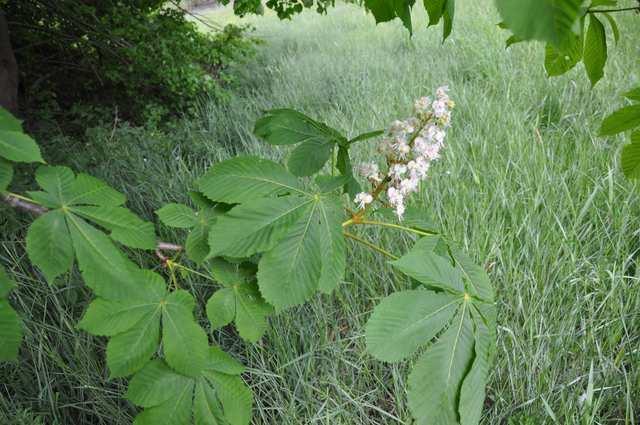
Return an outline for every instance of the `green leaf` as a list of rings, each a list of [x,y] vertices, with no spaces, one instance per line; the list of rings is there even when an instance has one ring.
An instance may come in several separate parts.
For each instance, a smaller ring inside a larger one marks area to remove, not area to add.
[[[250,390],[238,375],[243,369],[229,356],[216,347],[211,347],[206,365],[202,373],[193,377],[187,377],[177,373],[161,360],[154,360],[150,362],[131,379],[126,396],[132,402],[147,409],[136,417],[134,424],[142,425],[163,424],[169,425],[182,424],[190,424],[192,419],[198,424],[248,425],[251,417],[252,395]]]
[[[319,228],[315,223],[320,219],[317,209],[317,204],[314,203],[309,212],[304,215],[288,229],[287,233],[274,248],[264,254],[260,260],[258,268],[258,280],[261,292],[267,301],[279,310],[302,303],[308,300],[318,288],[318,283],[321,275],[322,257]]]
[[[623,96],[629,99],[637,101],[640,101],[640,87],[638,87],[634,89],[627,92],[623,94]]]
[[[9,111],[2,107],[0,107],[0,131],[8,131],[21,132],[23,131],[21,121],[14,117]]]
[[[620,38],[620,34],[618,26],[614,18],[608,13],[603,14],[609,22],[614,38],[616,44],[618,43]]]
[[[267,326],[267,318],[272,312],[272,308],[264,302],[257,288],[254,284],[244,283],[236,283],[230,287],[221,289],[215,292],[211,297],[207,303],[206,311],[211,324],[214,329],[224,326],[235,320],[235,324],[239,334],[244,339],[250,342],[256,342],[261,338],[265,331]]]
[[[215,258],[210,262],[209,267],[211,274],[216,280],[220,284],[227,287],[246,282],[246,277],[240,272],[238,264],[232,263],[221,258]]]
[[[463,301],[463,297],[444,294],[437,294],[424,290],[410,290],[396,293],[385,298],[375,309],[366,326],[366,338],[367,350],[375,357],[380,360],[394,362],[404,359],[416,352],[418,348],[424,345],[436,336],[449,322],[459,306]]]
[[[101,226],[111,231],[110,237],[124,245],[134,248],[151,250],[156,248],[156,237],[153,224],[149,222],[145,222],[132,212],[125,208],[117,206],[79,206],[75,207],[71,207],[70,211],[89,219]]]
[[[230,355],[217,346],[211,346],[209,349],[209,355],[207,369],[230,375],[239,375],[245,372],[245,367]]]
[[[550,77],[564,74],[575,66],[582,58],[583,48],[581,36],[574,35],[570,35],[561,48],[557,47],[551,43],[547,43],[545,47],[545,55],[544,64],[546,72]]]
[[[630,179],[640,179],[640,131],[637,131],[631,134],[631,142],[623,147],[621,157],[621,167],[625,176]]]
[[[13,167],[10,162],[0,158],[0,193],[6,191],[11,182],[13,178]]]
[[[68,201],[68,195],[75,180],[75,176],[73,172],[70,168],[61,166],[40,166],[36,172],[36,180],[41,188],[50,195],[51,199],[55,200],[56,205],[54,206],[59,207],[65,205]]]
[[[320,238],[322,261],[321,273],[318,287],[323,293],[328,294],[338,287],[344,276],[346,265],[346,245],[341,222],[342,213],[341,215],[342,204],[339,199],[340,198],[332,197],[318,203],[318,210],[320,218],[318,223],[320,227]]]
[[[348,151],[348,147],[340,146],[338,149],[337,159],[337,163],[336,165],[341,174],[346,177],[349,178],[348,183],[344,185],[344,192],[349,194],[351,198],[355,197],[357,193],[361,192],[361,187],[353,175],[353,170]]]
[[[476,321],[475,331],[474,358],[471,368],[465,377],[461,387],[458,411],[461,421],[461,425],[476,425],[480,423],[481,418],[486,396],[485,387],[488,378],[490,362],[489,356],[491,339],[485,326]]]
[[[113,336],[126,331],[139,324],[144,317],[151,317],[161,312],[161,304],[167,293],[164,281],[158,274],[145,270],[141,270],[132,274],[133,278],[130,282],[125,283],[120,297],[110,299],[98,297],[89,306],[78,326],[82,329],[94,335]],[[161,316],[157,316],[158,324]]]
[[[462,279],[462,271],[458,268],[454,267],[449,260],[436,254],[423,245],[416,244],[410,251],[399,259],[391,262],[394,267],[403,273],[417,280],[429,288],[441,289],[452,292],[462,293],[464,290],[464,285]]]
[[[218,218],[217,222],[212,226],[209,233],[210,257],[222,255],[241,258],[269,250],[275,246],[282,237],[288,232],[288,228],[302,215],[311,208],[313,200],[307,197],[288,196],[277,198],[260,198],[235,207],[225,215]]]
[[[457,399],[464,377],[473,359],[474,353],[474,345],[473,324],[468,313],[468,303],[465,302],[449,328],[438,340],[426,350],[416,362],[409,376],[408,383],[408,397],[409,407],[418,423],[425,424],[437,423],[448,424],[458,423],[459,410],[457,403]],[[463,412],[465,416],[474,412]]]
[[[193,399],[194,383],[191,381],[187,381],[176,387],[172,388],[171,395],[171,399],[157,406],[146,409],[135,418],[133,425],[186,425],[191,423],[193,404]]]
[[[369,132],[363,133],[351,139],[347,142],[349,145],[355,143],[377,137],[384,134],[386,130],[375,130]]]
[[[415,0],[365,0],[364,5],[374,16],[376,23],[386,22],[395,19],[396,17],[400,19],[405,27],[412,33],[411,9],[415,2]]]
[[[193,412],[195,425],[223,425],[225,421],[220,403],[217,399],[214,391],[210,386],[205,384],[203,381],[199,381],[196,385],[195,390]]]
[[[585,39],[584,52],[584,62],[587,73],[591,82],[592,87],[604,76],[604,68],[607,58],[607,54],[606,33],[603,25],[594,14],[590,14],[589,19],[589,24]]]
[[[209,233],[209,227],[198,225],[192,229],[187,237],[185,244],[185,250],[188,257],[197,264],[204,262],[210,251],[210,248],[208,243]]]
[[[445,6],[447,0],[423,0],[424,6],[428,14],[429,19],[428,26],[437,25],[441,18],[444,12]]]
[[[22,339],[23,333],[21,320],[6,298],[8,297],[9,293],[15,286],[14,282],[10,280],[4,269],[0,266],[0,361],[13,361],[17,359],[19,349]]]
[[[233,288],[222,288],[214,293],[208,300],[206,307],[207,316],[210,322],[212,329],[217,329],[227,325],[233,321],[236,315],[236,296]]]
[[[310,141],[317,140],[334,142],[345,138],[336,130],[331,128],[325,124],[316,121],[300,112],[290,109],[275,109],[266,112],[264,116],[257,120],[254,130],[255,135],[274,145],[283,145],[303,143]]]
[[[333,141],[315,140],[309,140],[296,147],[291,153],[287,162],[287,166],[290,172],[297,176],[309,176],[314,174],[321,170],[332,155],[335,144]]]
[[[0,299],[0,361],[13,361],[17,359],[18,352],[22,339],[22,323],[16,312],[15,312],[6,299]]]
[[[517,43],[523,42],[525,40],[523,40],[518,37],[514,35],[512,35],[506,40],[505,44],[505,48],[508,48],[513,45]]]
[[[515,36],[525,40],[539,40],[548,42],[559,47],[572,33],[572,29],[580,14],[582,0],[496,0],[496,5],[506,27],[512,31]]]
[[[0,299],[7,298],[12,289],[15,288],[15,284],[9,277],[4,269],[5,268],[0,267]]]
[[[619,109],[604,119],[599,132],[600,136],[612,135],[632,129],[640,125],[640,104],[624,107]]]
[[[40,269],[49,283],[53,283],[56,277],[68,272],[71,268],[73,264],[73,247],[65,219],[65,214],[59,210],[53,210],[37,218],[30,226],[26,237],[27,251],[30,261]]]
[[[142,368],[149,360],[157,350],[160,339],[160,313],[159,309],[154,309],[151,315],[145,316],[130,329],[114,336],[108,342],[107,347],[106,356],[111,378],[124,377],[136,372]]]
[[[172,398],[174,389],[178,388],[182,388],[190,384],[191,378],[179,374],[170,369],[168,365],[163,361],[158,359],[154,359],[149,362],[137,373],[133,377],[129,382],[128,388],[125,397],[136,405],[143,407],[151,407],[160,404]]]
[[[248,156],[243,156],[221,162],[213,166],[198,182],[201,191],[211,200],[230,203],[240,203],[250,201],[260,197],[279,195],[285,193],[305,193],[300,187],[296,178],[277,163],[259,158]]]
[[[67,222],[79,267],[86,284],[99,296],[114,299],[120,299],[127,292],[125,284],[136,278],[132,273],[138,268],[120,252],[106,235],[93,227],[80,218],[72,214],[66,214]]]
[[[462,251],[453,247],[450,250],[452,256],[458,267],[459,267],[466,282],[465,289],[468,293],[488,303],[493,303],[494,299],[494,292],[489,278],[483,267],[479,266],[469,258],[469,256]]]
[[[256,122],[254,133],[272,145],[280,145],[301,144],[291,153],[288,163],[288,168],[294,175],[301,176],[312,175],[321,169],[328,160],[336,143],[343,143],[347,141],[339,132],[323,123],[318,122],[297,111],[289,109],[275,109],[268,112]]]
[[[40,150],[36,142],[29,136],[21,131],[12,131],[0,130],[0,156],[8,160],[16,162],[37,162],[44,163]]]
[[[246,386],[240,377],[227,375],[219,372],[209,371],[206,376],[210,379],[219,397],[223,407],[226,420],[232,425],[246,425],[250,423],[251,419],[251,409],[253,401],[252,393]]]
[[[208,339],[206,333],[196,322],[193,315],[193,310],[195,306],[195,302],[191,294],[183,290],[178,290],[168,295],[163,305],[162,321],[163,325],[163,349],[167,363],[176,371],[187,376],[197,376],[202,370],[207,360],[208,354]]]
[[[324,193],[328,193],[338,189],[349,183],[350,177],[344,176],[334,176],[318,175],[314,180],[320,191]]]
[[[178,228],[191,228],[197,225],[198,219],[196,212],[187,206],[185,205],[174,203],[170,203],[155,212],[162,223],[168,226]]]
[[[449,36],[452,30],[455,10],[455,0],[446,0],[446,1],[443,13],[443,41]]]
[[[235,315],[235,325],[240,336],[247,341],[254,343],[259,340],[267,329],[267,318],[273,311],[272,307],[267,304],[262,298],[257,288],[254,284],[243,284],[234,286],[236,304]]]
[[[126,199],[124,195],[117,191],[101,180],[89,175],[79,173],[70,189],[68,205],[80,205],[119,206],[125,203]]]

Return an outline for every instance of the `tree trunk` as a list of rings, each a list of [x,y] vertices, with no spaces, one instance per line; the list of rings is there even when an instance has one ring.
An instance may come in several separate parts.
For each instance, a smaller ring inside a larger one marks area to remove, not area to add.
[[[17,64],[9,38],[9,33],[7,21],[4,12],[0,10],[0,105],[13,113],[17,113],[18,103],[18,69]]]

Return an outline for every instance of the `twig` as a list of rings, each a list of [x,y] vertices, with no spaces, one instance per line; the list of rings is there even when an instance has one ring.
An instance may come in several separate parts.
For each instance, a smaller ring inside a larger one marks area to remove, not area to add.
[[[2,201],[15,208],[32,214],[38,216],[42,215],[48,212],[50,209],[21,198],[16,195],[10,194],[0,194]],[[167,242],[159,241],[156,247],[156,254],[161,261],[166,262],[168,258],[162,254],[162,251],[169,251],[178,252],[184,250],[183,246]]]
[[[380,253],[394,260],[398,260],[399,257],[368,241],[355,235],[348,232],[343,232],[345,237],[351,239],[360,243],[370,248],[375,251]]]

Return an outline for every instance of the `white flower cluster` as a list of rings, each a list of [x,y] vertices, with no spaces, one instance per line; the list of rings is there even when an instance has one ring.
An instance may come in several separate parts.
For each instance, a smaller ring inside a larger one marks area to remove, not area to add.
[[[448,86],[437,88],[435,101],[428,97],[422,97],[414,102],[414,116],[402,121],[397,120],[392,123],[387,135],[380,144],[379,150],[386,158],[388,169],[386,173],[381,172],[377,163],[373,162],[361,164],[358,172],[364,177],[376,188],[382,184],[388,185],[386,189],[386,197],[389,204],[394,207],[396,215],[401,220],[405,211],[406,198],[411,194],[418,191],[419,183],[426,178],[431,162],[437,160],[440,156],[440,151],[444,145],[446,130],[450,125],[451,113],[455,103],[448,96]],[[374,201],[374,194],[366,192],[362,192],[356,195],[354,201],[361,210]],[[373,193],[381,193],[375,189]]]

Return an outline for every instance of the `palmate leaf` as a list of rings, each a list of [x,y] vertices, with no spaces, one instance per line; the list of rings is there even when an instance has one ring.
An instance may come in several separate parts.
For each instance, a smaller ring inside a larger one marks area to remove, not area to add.
[[[81,174],[77,176],[67,167],[60,167],[44,166],[37,169],[36,180],[44,192],[30,192],[31,195],[47,207],[63,211],[66,215],[75,214],[86,218],[106,229],[111,231],[111,238],[127,246],[143,249],[155,249],[156,239],[152,224],[142,220],[121,205],[125,202],[125,197],[100,180],[87,175]]]
[[[266,330],[267,326],[267,317],[273,312],[273,308],[262,299],[257,287],[253,284],[249,283],[237,283],[231,286],[223,288],[215,292],[211,297],[207,303],[207,315],[213,328],[215,329],[226,325],[234,321],[239,335],[244,339],[253,343],[257,342],[262,336]]]
[[[241,265],[228,262],[217,257],[211,263],[211,273],[214,277],[223,287],[214,293],[207,302],[206,311],[212,327],[214,329],[224,326],[234,321],[237,331],[242,338],[250,342],[257,342],[267,329],[267,317],[273,313],[273,308],[264,301],[256,285],[251,281],[253,272],[248,270]]]
[[[421,283],[423,288],[395,293],[383,300],[375,309],[366,326],[366,341],[368,351],[378,359],[386,361],[397,361],[410,357],[422,347],[428,347],[415,363],[408,379],[409,406],[418,424],[478,424],[484,402],[484,392],[495,339],[495,307],[493,303],[493,291],[484,270],[471,262],[467,256],[455,248],[440,250],[439,245],[443,242],[437,237],[427,237],[419,240],[411,251],[391,264]]]
[[[48,281],[52,282],[58,276],[70,270],[75,252],[83,275],[88,285],[98,293],[108,287],[128,278],[126,272],[131,265],[104,234],[86,222],[84,218],[88,219],[109,231],[112,239],[130,247],[145,249],[153,249],[157,245],[153,225],[142,220],[121,205],[125,200],[123,196],[100,180],[83,174],[76,176],[68,167],[54,167],[44,166],[37,170],[36,179],[43,191],[29,193],[35,200],[52,210],[33,222],[27,234],[27,252],[31,261],[42,270]]]
[[[264,176],[261,160],[243,157],[228,161],[215,165],[209,175],[225,174],[215,169],[228,170],[228,162],[235,162],[239,159],[248,170],[253,170],[253,174],[247,172],[246,179],[238,180],[224,192],[203,189],[204,194],[214,201],[229,202],[234,199],[247,199],[247,201],[233,208],[225,215],[219,218],[210,230],[211,257],[224,255],[232,257],[246,257],[256,253],[263,253],[258,266],[258,284],[264,299],[279,310],[305,302],[319,289],[328,292],[335,288],[343,276],[346,252],[341,227],[341,209],[339,199],[331,193],[309,193],[299,188],[294,176],[273,162],[267,167],[282,180],[288,182],[287,188],[293,188],[287,196],[246,198],[245,193],[254,193],[256,176]],[[263,196],[282,194],[286,188],[273,184],[269,190],[259,192]],[[207,182],[207,187],[219,187],[219,183],[214,178]],[[226,175],[221,179],[226,182]]]
[[[336,130],[305,115],[300,112],[290,109],[275,109],[266,112],[255,124],[254,133],[268,143],[274,145],[298,145],[291,153],[287,163],[289,171],[297,176],[309,176],[319,171],[329,159],[336,144],[343,144],[347,142],[346,138]]]
[[[195,303],[192,295],[182,290],[168,293],[163,279],[156,274],[146,270],[130,271],[132,280],[120,282],[119,293],[96,298],[90,305],[79,325],[84,330],[95,335],[111,336],[107,346],[107,362],[112,378],[130,375],[143,367],[157,350],[162,335],[163,350],[166,362],[175,370],[183,375],[192,376],[198,375],[206,363],[208,346],[207,336],[194,319],[193,310]]]
[[[8,277],[4,269],[0,266],[0,361],[13,361],[17,359],[18,351],[23,337],[22,324],[21,320],[15,311],[11,306],[7,298],[10,292],[15,285]]]
[[[207,358],[201,372],[197,375],[189,377],[176,373],[164,362],[160,360],[151,361],[131,379],[126,397],[135,404],[146,409],[135,418],[134,425],[172,425],[179,424],[214,425],[246,425],[250,422],[253,399],[251,391],[244,383],[239,375],[244,371],[243,366],[217,347],[210,347],[207,353]]]
[[[573,26],[580,16],[582,0],[496,0],[496,6],[503,20],[504,26],[511,30],[515,36],[522,40],[538,40],[545,41],[559,48],[572,33]]]

